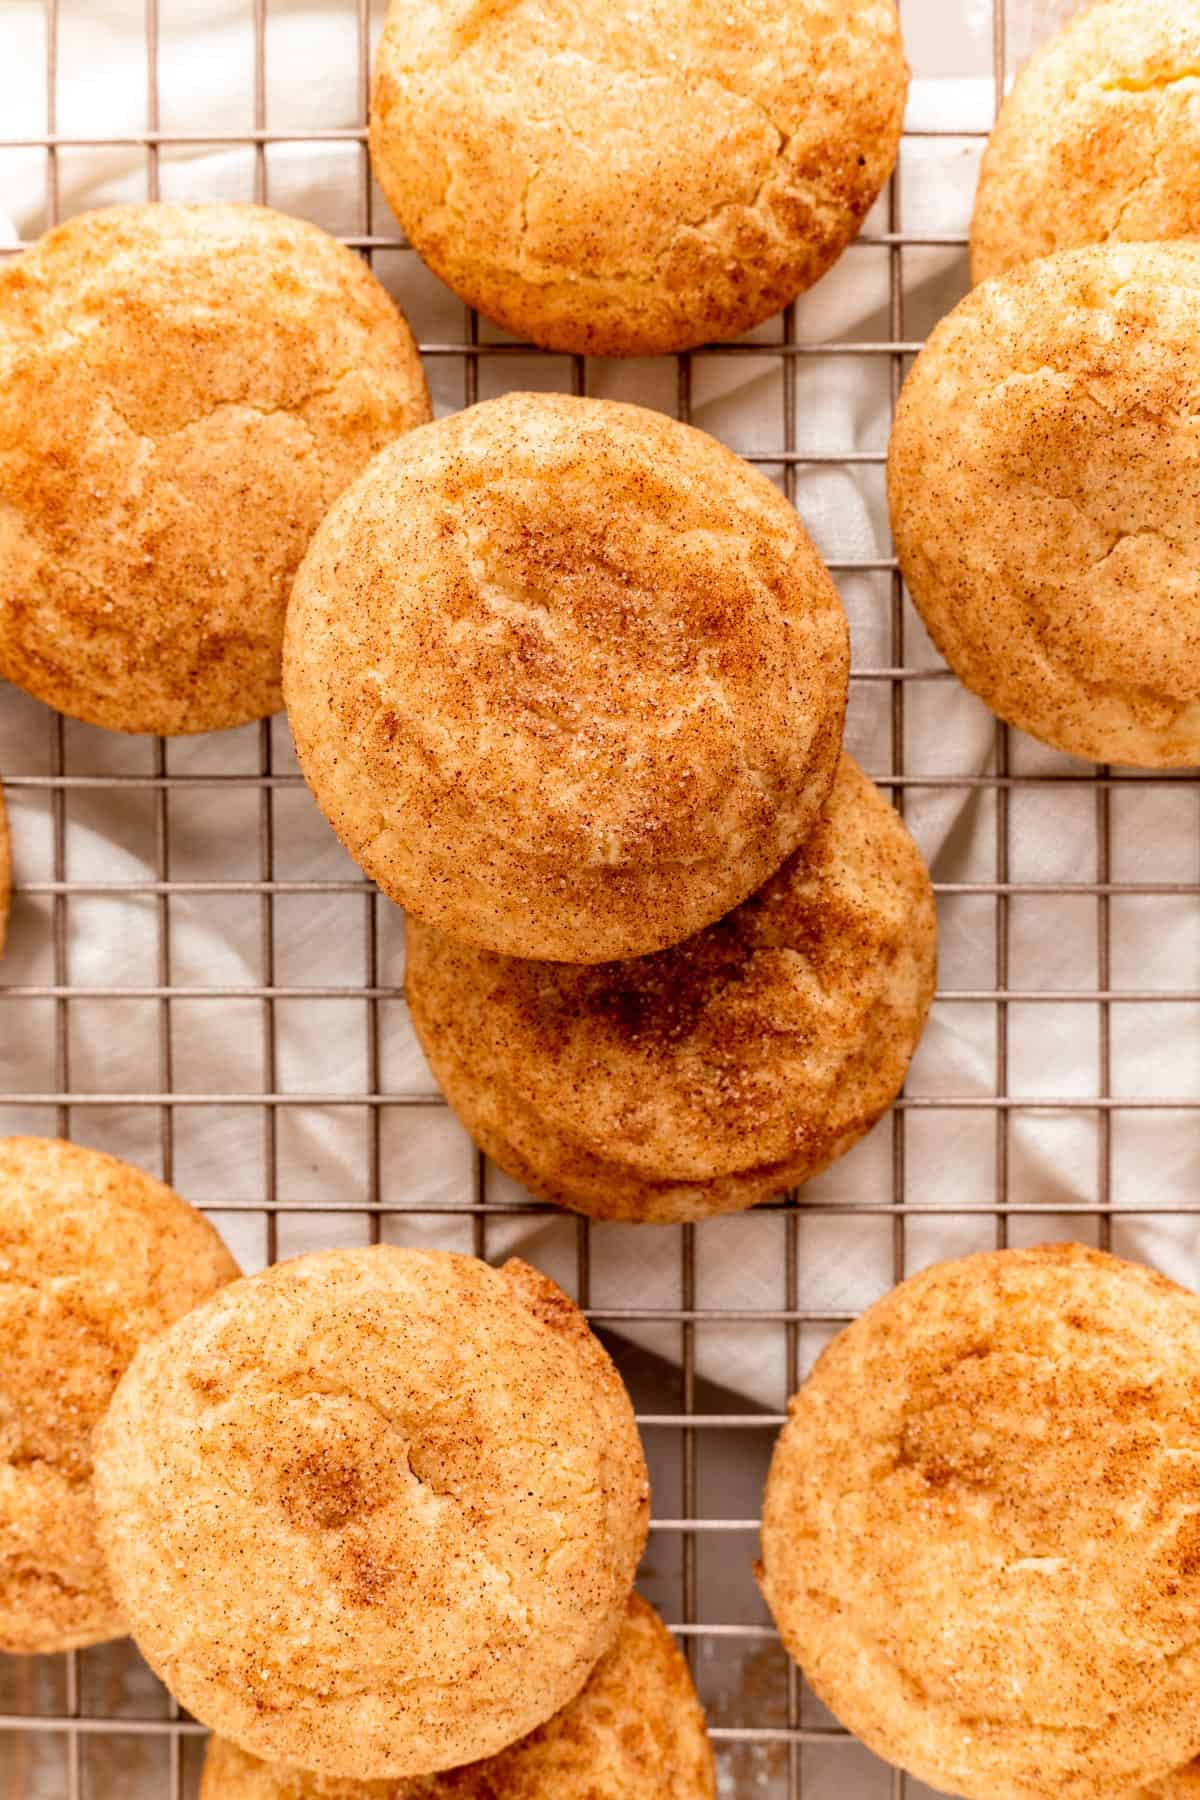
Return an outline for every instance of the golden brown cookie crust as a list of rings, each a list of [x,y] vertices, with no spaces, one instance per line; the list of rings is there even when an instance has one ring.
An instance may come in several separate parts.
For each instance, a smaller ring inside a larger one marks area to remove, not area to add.
[[[493,1759],[437,1775],[379,1782],[329,1780],[257,1761],[223,1739],[210,1741],[199,1800],[715,1800],[715,1778],[704,1718],[685,1660],[654,1610],[633,1594],[615,1644],[599,1661],[579,1695],[548,1723]]]
[[[1200,379],[1200,246],[1176,242],[1067,251],[975,289],[934,331],[902,392],[889,454],[888,482],[894,535],[905,579],[937,646],[962,680],[1004,719],[1060,749],[1097,761],[1170,768],[1200,762],[1200,442],[1194,428],[1195,396]]]
[[[258,206],[161,204],[120,206],[71,219],[0,270],[0,625],[0,673],[63,712],[117,730],[179,734],[237,725],[279,710],[283,619],[291,580],[313,530],[333,500],[383,444],[430,415],[425,379],[408,326],[360,258],[314,226]]]
[[[511,331],[550,348],[601,355],[662,354],[737,334],[776,312],[826,271],[854,235],[895,164],[909,77],[893,0],[432,0],[393,0],[375,71],[370,147],[375,174],[416,250],[457,294]]]
[[[596,1217],[662,1223],[738,1210],[813,1176],[865,1134],[895,1098],[924,1025],[936,977],[936,912],[928,871],[896,812],[846,755],[816,831],[772,878],[732,914],[684,943],[650,957],[587,969],[499,957],[409,921],[406,987],[414,1027],[446,1097],[490,1156],[536,1193]]]
[[[295,584],[285,644],[285,690],[304,776],[345,846],[385,893],[428,922],[498,952],[589,963],[661,948],[719,917],[776,868],[815,823],[836,772],[848,679],[848,627],[835,588],[792,507],[770,483],[706,435],[641,407],[555,395],[513,394],[421,429],[387,450],[336,505],[315,537]]]
[[[1200,1800],[1200,1760],[1193,1760],[1171,1774],[1140,1789],[1128,1800]]]
[[[119,1636],[126,1630],[96,1543],[91,1483],[91,1432],[136,1349],[240,1272],[212,1226],[168,1187],[117,1159],[67,1143],[29,1138],[0,1139],[0,1651],[26,1654],[59,1651]]]
[[[935,1266],[898,1287],[834,1340],[793,1402],[772,1463],[763,1514],[763,1588],[788,1648],[823,1701],[873,1749],[935,1787],[976,1800],[1101,1800],[1160,1779],[1200,1751],[1200,1301],[1152,1271],[1073,1244],[985,1254]]]
[[[1019,75],[1002,107],[983,161],[971,236],[972,274],[977,282],[1063,248],[1125,240],[1157,240],[1200,235],[1200,186],[1195,177],[1200,154],[1200,0],[1101,0],[1085,8],[1040,49]]]
[[[581,1314],[553,1284],[516,1261],[499,1272],[470,1257],[379,1247],[304,1256],[235,1285],[139,1357],[120,1386],[97,1439],[97,1494],[112,1579],[146,1658],[190,1712],[255,1755],[332,1775],[371,1779],[437,1770],[493,1754],[562,1709],[615,1638],[646,1535],[649,1487],[629,1396]]]

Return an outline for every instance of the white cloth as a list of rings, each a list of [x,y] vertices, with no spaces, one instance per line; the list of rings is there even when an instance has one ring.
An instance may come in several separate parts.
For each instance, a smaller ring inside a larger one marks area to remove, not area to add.
[[[800,1306],[851,1315],[882,1291],[893,1277],[893,1219],[876,1212],[834,1217],[819,1205],[884,1206],[893,1200],[893,1124],[889,1121],[805,1193],[798,1224]],[[926,1212],[906,1220],[907,1267],[993,1243],[993,1218],[954,1210],[994,1200],[997,1120],[989,1110],[912,1110],[905,1116],[904,1198]],[[160,0],[162,131],[231,133],[253,122],[252,35],[248,0]],[[370,1123],[361,1109],[316,1108],[278,1111],[278,1198],[315,1210],[278,1215],[278,1254],[368,1239],[366,1214],[336,1209],[368,1196]],[[157,1110],[121,1107],[120,1094],[160,1090],[157,1001],[76,1000],[70,1008],[70,1080],[76,1091],[113,1093],[112,1107],[73,1114],[74,1134],[154,1166],[160,1150]],[[976,777],[994,770],[995,725],[982,706],[947,676],[903,684],[903,761],[892,737],[892,684],[855,681],[848,744],[871,773]],[[137,134],[146,124],[143,0],[63,0],[58,127],[66,135]],[[265,34],[268,119],[279,130],[347,128],[359,119],[361,88],[352,5],[274,1]],[[384,1204],[432,1209],[387,1216],[385,1238],[472,1248],[471,1219],[436,1210],[472,1199],[472,1154],[462,1131],[441,1107],[387,1108],[380,1119]],[[1009,1198],[1047,1211],[1010,1220],[1013,1242],[1096,1234],[1095,1220],[1054,1210],[1099,1199],[1102,1137],[1096,1114],[1012,1111],[1008,1125]],[[920,128],[986,129],[994,96],[986,62],[991,6],[971,3],[950,26],[941,5],[907,0],[922,25],[909,42],[918,71],[909,121]],[[794,360],[800,449],[884,451],[894,359],[844,354]],[[191,999],[172,1002],[173,1083],[179,1093],[262,1091],[268,1080],[260,1001]],[[1111,878],[1120,881],[1197,881],[1200,797],[1194,784],[1121,787],[1111,795]],[[368,1084],[365,1001],[278,999],[275,1087],[305,1093],[361,1092]],[[1011,791],[1009,880],[1085,883],[1098,875],[1097,791],[1081,784]],[[1009,902],[1009,987],[1040,992],[1096,987],[1099,909],[1094,897],[1018,896]],[[1096,1095],[1100,1056],[1097,1007],[1063,1002],[1009,1007],[1008,1093],[1024,1096]],[[170,902],[171,978],[176,985],[240,987],[264,981],[258,898],[177,894]],[[367,901],[343,893],[276,899],[274,980],[280,986],[363,983]],[[1194,896],[1112,899],[1112,987],[1200,989],[1200,912]],[[81,988],[153,985],[158,980],[156,899],[78,895],[68,904],[67,978]],[[264,1198],[262,1113],[233,1107],[175,1110],[175,1182],[196,1203]],[[260,797],[250,788],[177,790],[169,798],[173,880],[257,879]],[[761,1310],[785,1305],[783,1216],[764,1212],[707,1224],[696,1234],[696,1305]],[[67,793],[67,872],[73,881],[143,881],[155,875],[155,794],[88,790]],[[1113,1092],[1200,1096],[1196,1004],[1116,1005],[1111,1026]],[[884,559],[891,553],[879,464],[799,467],[795,499],[823,552],[834,562]],[[693,360],[693,418],[743,452],[767,456],[783,447],[781,363],[698,355]],[[995,789],[937,786],[904,789],[905,814],[942,883],[993,883],[998,877]],[[1112,1201],[1122,1204],[1195,1202],[1195,1114],[1112,1116]],[[364,232],[362,152],[357,143],[273,144],[266,157],[269,200],[347,235]],[[996,1008],[986,1001],[939,1002],[909,1081],[914,1097],[986,1098],[998,1091]],[[595,1308],[677,1308],[682,1298],[679,1234],[608,1226],[591,1233],[591,1302]],[[962,237],[969,221],[979,139],[913,136],[904,145],[900,202],[907,235]],[[800,341],[878,342],[888,337],[889,248],[857,246],[797,308]],[[770,1409],[781,1406],[789,1383],[779,1326],[738,1323],[697,1330],[697,1369]],[[43,132],[42,6],[8,0],[0,8],[0,128],[11,137]],[[995,984],[996,898],[977,893],[942,898],[942,988],[988,992]],[[352,880],[357,876],[303,791],[287,787],[274,794],[276,880]],[[62,212],[146,194],[146,149],[62,150],[58,181]],[[159,154],[161,194],[177,198],[253,197],[256,159],[250,150],[191,145]],[[53,1009],[42,1001],[4,1003],[0,1090],[53,1089]],[[966,288],[963,250],[931,245],[903,250],[904,336],[917,340]],[[425,341],[461,342],[463,310],[408,252],[382,252],[375,265]],[[888,573],[840,574],[859,670],[892,666],[892,580]],[[490,1218],[487,1254],[519,1249],[574,1288],[577,1227],[571,1218]],[[0,766],[9,776],[49,771],[50,717],[20,693],[0,692]],[[45,153],[0,149],[0,209],[23,240],[43,228]],[[18,896],[4,983],[53,980],[49,896]],[[382,1091],[426,1095],[433,1089],[398,999],[379,1002]],[[1190,1220],[1116,1220],[1112,1243],[1189,1279],[1195,1236]],[[19,883],[53,878],[49,795],[19,788],[10,794]],[[152,772],[152,747],[67,723],[69,773]],[[590,391],[673,408],[676,370],[669,361],[590,367]],[[259,738],[253,730],[169,746],[171,772],[254,772]],[[568,383],[565,358],[482,359],[478,391]],[[1088,770],[1012,733],[1013,772],[1080,777]],[[267,1254],[262,1214],[215,1215],[247,1268]],[[400,988],[403,958],[399,914],[379,901],[380,984]],[[429,366],[439,411],[463,404],[463,359],[439,356]],[[906,603],[901,658],[912,669],[937,669],[938,660]],[[678,1356],[677,1325],[622,1326],[648,1348]],[[53,1114],[0,1109],[0,1129],[54,1129]],[[273,725],[275,770],[295,770],[284,721]],[[801,1332],[806,1362],[834,1328],[813,1324]],[[489,1170],[488,1197],[518,1202],[513,1184]],[[375,234],[393,229],[376,195]],[[888,228],[882,203],[866,229]]]

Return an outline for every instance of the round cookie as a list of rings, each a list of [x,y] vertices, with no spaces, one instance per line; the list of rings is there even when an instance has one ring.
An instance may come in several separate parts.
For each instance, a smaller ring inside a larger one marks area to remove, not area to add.
[[[283,621],[291,580],[316,523],[351,479],[393,437],[430,416],[424,375],[408,326],[360,258],[315,227],[259,206],[162,204],[122,206],[73,218],[0,270],[0,636],[0,674],[67,714],[121,731],[179,734],[239,725],[279,710]]]
[[[414,247],[456,294],[510,331],[553,349],[600,355],[659,354],[738,334],[781,309],[822,275],[852,239],[895,164],[909,79],[893,0],[507,0],[393,0],[375,70],[370,142],[374,171]]]
[[[545,1721],[572,1699],[616,1636],[648,1528],[647,1473],[629,1399],[609,1360],[573,1304],[548,1280],[516,1261],[499,1271],[466,1256],[379,1247],[304,1255],[233,1286],[141,1354],[120,1385],[97,1439],[96,1488],[111,1576],[145,1657],[189,1711],[252,1754],[333,1776],[379,1778],[434,1771],[494,1754]]]
[[[932,1267],[896,1288],[835,1339],[793,1401],[772,1462],[764,1505],[762,1586],[787,1647],[824,1703],[874,1750],[935,1788],[977,1800],[1104,1800],[1161,1779],[1200,1750],[1200,1300],[1150,1270],[1074,1244],[984,1254]]]
[[[585,968],[498,957],[409,921],[406,990],[414,1026],[436,1077],[469,1131],[496,1162],[535,1193],[595,1217],[657,1223],[691,1220],[748,1207],[816,1174],[865,1134],[899,1093],[933,995],[936,969],[936,913],[928,871],[896,812],[846,755],[831,797],[816,830],[772,878],[734,912],[685,942],[651,957]]]
[[[25,1654],[59,1651],[123,1635],[126,1628],[97,1545],[91,1481],[91,1434],[136,1349],[239,1273],[209,1222],[164,1185],[118,1159],[63,1142],[12,1137],[0,1141],[0,1651]]]
[[[704,1718],[686,1662],[654,1610],[635,1594],[629,1598],[617,1642],[599,1661],[579,1695],[551,1721],[492,1759],[440,1774],[377,1782],[329,1780],[256,1760],[225,1740],[212,1740],[207,1753],[199,1800],[698,1800],[715,1800],[715,1778]]]
[[[706,435],[641,407],[565,396],[513,394],[416,431],[378,457],[325,519],[298,574],[287,621],[284,684],[291,725],[305,779],[348,850],[388,896],[457,937],[506,954],[586,963],[643,953],[680,940],[737,904],[801,842],[818,817],[836,771],[848,681],[848,625],[834,586],[789,502],[764,478]]]
[[[1190,412],[1200,379],[1200,244],[1183,243],[1085,248],[1058,254],[976,289],[935,329],[904,387],[890,447],[888,481],[893,530],[904,577],[932,637],[958,676],[1002,718],[1064,751],[1097,761],[1170,768],[1200,761],[1200,445]]]
[[[1200,0],[1096,0],[1043,45],[1021,72],[1002,106],[983,161],[971,234],[972,275],[977,282],[1058,250],[1119,240],[1159,240],[1200,235],[1200,185],[1195,177],[1200,154]]]

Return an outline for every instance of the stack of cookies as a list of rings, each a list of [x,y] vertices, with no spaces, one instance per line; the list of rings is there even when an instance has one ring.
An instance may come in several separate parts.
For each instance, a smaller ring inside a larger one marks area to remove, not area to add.
[[[130,1632],[180,1702],[215,1730],[202,1790],[206,1796],[397,1795],[422,1800],[448,1794],[715,1800],[705,1724],[684,1660],[653,1610],[631,1593],[650,1515],[646,1466],[628,1394],[580,1312],[551,1282],[520,1262],[496,1270],[470,1257],[384,1248],[311,1254],[244,1281],[210,1225],[167,1187],[116,1159],[63,1143],[15,1138],[0,1145],[0,1650],[23,1653],[69,1650]]]
[[[448,1098],[487,1153],[534,1192],[603,1219],[683,1221],[744,1207],[813,1175],[865,1134],[898,1093],[933,995],[936,925],[929,874],[898,816],[841,749],[849,663],[847,623],[836,590],[791,505],[768,480],[702,433],[639,408],[577,397],[513,394],[415,431],[378,456],[318,529],[293,588],[284,652],[284,689],[300,762],[318,802],[349,851],[409,916],[408,999],[419,1037]]]

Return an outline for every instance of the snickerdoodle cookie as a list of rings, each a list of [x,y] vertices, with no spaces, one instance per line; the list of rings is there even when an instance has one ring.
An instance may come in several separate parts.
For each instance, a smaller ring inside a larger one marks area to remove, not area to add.
[[[96,1540],[91,1483],[91,1433],[136,1350],[239,1272],[212,1226],[167,1187],[115,1158],[63,1142],[11,1137],[0,1141],[0,1651],[23,1653],[58,1651],[122,1635],[125,1628]]]
[[[552,1283],[515,1261],[499,1271],[466,1256],[379,1247],[310,1254],[235,1284],[140,1355],[120,1385],[97,1439],[96,1488],[112,1580],[145,1656],[188,1710],[253,1754],[329,1775],[370,1778],[426,1773],[494,1754],[548,1719],[574,1697],[617,1634],[648,1526],[646,1468],[627,1392],[581,1314]]]
[[[122,206],[73,218],[0,272],[0,673],[63,712],[117,730],[180,734],[237,725],[278,710],[283,619],[291,580],[312,531],[336,496],[385,443],[430,415],[424,376],[408,326],[360,259],[314,226],[257,206],[149,204]]]
[[[896,1098],[923,1026],[936,980],[936,915],[928,871],[895,810],[845,755],[829,802],[813,834],[769,881],[732,913],[693,937],[653,956],[583,968],[495,956],[409,921],[406,989],[414,1025],[447,1099],[492,1158],[536,1193],[597,1217],[652,1222],[688,1220],[742,1208],[813,1176],[860,1138]]]
[[[833,1341],[792,1403],[770,1470],[763,1521],[763,1588],[787,1646],[824,1702],[875,1750],[936,1788],[977,1800],[1107,1800],[1177,1771],[1200,1750],[1200,1300],[1150,1270],[1074,1244],[983,1254],[929,1268],[890,1293]]]
[[[259,1761],[222,1739],[210,1742],[199,1800],[714,1800],[715,1780],[704,1718],[685,1660],[652,1608],[635,1595],[629,1599],[618,1639],[596,1666],[579,1695],[551,1721],[494,1758],[437,1775],[364,1782],[327,1779]]]
[[[888,479],[894,533],[904,576],[933,638],[957,674],[1003,718],[1064,751],[1102,761],[1166,768],[1200,761],[1200,445],[1195,409],[1200,383],[1200,245],[1181,242],[1088,248],[1061,253],[977,288],[935,329],[904,387],[891,444]]]
[[[896,161],[908,79],[894,0],[426,0],[393,0],[376,67],[370,142],[375,173],[417,251],[456,293],[510,330],[551,348],[604,355],[663,353],[740,333],[783,307],[824,272],[852,239]]]
[[[1001,110],[983,162],[972,230],[972,273],[978,281],[1057,250],[1117,240],[1156,240],[1200,235],[1200,0],[1096,0],[1044,45],[1020,73]]]
[[[418,917],[499,953],[586,962],[639,954],[679,940],[736,905],[802,841],[820,813],[836,769],[848,680],[848,628],[836,590],[794,510],[771,483],[705,434],[637,406],[556,395],[510,394],[416,431],[383,453],[330,512],[300,568],[287,618],[284,685],[298,756],[318,803],[366,874]]]

